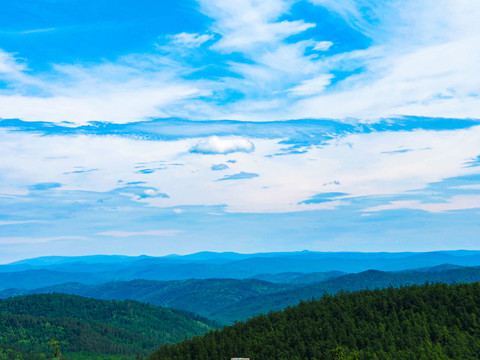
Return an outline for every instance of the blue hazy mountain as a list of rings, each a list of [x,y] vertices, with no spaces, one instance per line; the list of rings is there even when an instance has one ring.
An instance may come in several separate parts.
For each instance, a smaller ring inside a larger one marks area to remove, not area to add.
[[[115,256],[46,257],[25,260],[0,266],[0,289],[15,288],[31,289],[69,282],[78,282],[88,284],[98,284],[111,281],[127,281],[137,279],[159,280],[163,281],[193,279],[223,278],[242,279],[260,279],[276,282],[290,282],[285,279],[281,281],[275,281],[272,276],[284,273],[323,273],[333,271],[339,271],[347,273],[356,273],[368,270],[397,271],[448,264],[452,266],[480,266],[480,251],[469,251],[461,250],[418,253],[407,252],[403,253],[311,252],[307,251],[284,253],[265,253],[249,254],[205,252],[188,255],[173,255],[161,257],[137,256],[139,257]],[[271,277],[266,278],[265,274]]]
[[[305,284],[319,282],[324,281],[345,275],[346,273],[339,271],[330,271],[326,272],[303,273],[295,272],[287,272],[275,274],[257,274],[251,278],[262,280],[274,283],[293,284]]]

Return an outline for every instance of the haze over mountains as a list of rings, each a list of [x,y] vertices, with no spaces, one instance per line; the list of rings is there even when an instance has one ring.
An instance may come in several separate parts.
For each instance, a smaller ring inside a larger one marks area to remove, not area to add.
[[[62,293],[107,300],[135,300],[161,306],[190,311],[223,324],[228,324],[274,310],[280,310],[299,303],[299,301],[322,297],[325,293],[334,294],[338,292],[403,286],[431,282],[454,283],[480,281],[480,267],[470,266],[480,264],[480,251],[449,251],[424,253],[318,253],[305,251],[294,253],[270,253],[249,255],[232,253],[201,253],[184,256],[149,257],[99,256],[69,258],[65,257],[38,258],[1,266],[0,277],[0,298],[41,293]]]
[[[372,269],[384,271],[396,271],[447,264],[462,266],[475,266],[480,264],[480,251],[459,250],[418,253],[407,252],[399,253],[311,252],[307,251],[286,253],[266,253],[248,254],[203,252],[184,256],[174,255],[159,257],[141,256],[137,257],[117,256],[46,257],[30,259],[0,266],[0,289],[17,288],[31,289],[70,282],[78,282],[86,284],[98,284],[110,281],[125,281],[137,279],[158,280],[162,281],[192,279],[225,278],[242,279],[253,278],[276,282],[289,282],[288,275],[277,275],[284,273],[308,273],[338,271],[348,273],[355,273]]]
[[[480,251],[459,250],[421,253],[361,253],[349,252],[333,253],[311,252],[241,254],[205,252],[182,256],[172,255],[163,257],[96,256],[65,257],[57,256],[28,259],[0,266],[0,312],[0,329],[9,334],[0,341],[0,356],[17,356],[21,359],[41,359],[51,351],[50,339],[58,340],[62,351],[73,360],[135,359],[137,355],[145,355],[166,344],[172,344],[226,325],[226,333],[239,327],[227,327],[238,322],[254,318],[240,326],[249,326],[273,311],[289,309],[312,299],[328,300],[323,296],[369,289],[388,289],[428,283],[443,283],[447,284],[480,282]],[[196,357],[211,358],[211,354],[194,351]],[[335,345],[332,341],[323,351],[330,351]],[[207,339],[218,332],[209,332]],[[147,331],[154,325],[155,331]],[[161,352],[170,349],[163,346]]]

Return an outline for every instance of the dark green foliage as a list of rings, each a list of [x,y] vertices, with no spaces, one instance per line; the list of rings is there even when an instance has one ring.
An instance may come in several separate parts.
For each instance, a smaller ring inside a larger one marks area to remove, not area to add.
[[[4,345],[0,345],[0,360],[41,360],[50,359],[51,357],[44,354],[16,349],[10,346]]]
[[[69,295],[53,294],[41,294],[0,300],[0,343],[23,352],[27,351],[46,354],[60,358],[60,351],[66,359],[82,358],[81,354],[102,354],[106,360],[106,355],[145,355],[152,351],[160,344],[172,344],[190,337],[203,334],[213,328],[212,323],[196,315],[182,311],[161,308],[133,301],[110,301],[98,300]],[[73,358],[72,353],[80,353]]]
[[[326,295],[317,301],[302,302],[297,306],[259,316],[250,320],[171,346],[163,346],[148,359],[153,360],[193,360],[228,359],[232,357],[249,357],[253,360],[288,359],[294,360],[307,359],[328,360],[341,359],[378,360],[399,359],[420,360],[447,359],[478,360],[480,352],[480,283],[455,285],[438,284],[349,293],[341,292],[334,296]]]

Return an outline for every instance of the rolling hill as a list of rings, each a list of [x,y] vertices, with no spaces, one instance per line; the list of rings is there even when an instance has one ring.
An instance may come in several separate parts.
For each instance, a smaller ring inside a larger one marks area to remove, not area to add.
[[[322,282],[299,287],[293,290],[287,290],[271,294],[248,298],[237,302],[234,307],[226,307],[218,309],[215,313],[209,314],[210,318],[229,325],[235,321],[245,320],[253,316],[275,310],[281,310],[289,306],[297,305],[301,301],[321,298],[325,294],[333,294],[343,291],[352,292],[367,289],[380,289],[390,287],[396,287],[412,285],[421,285],[427,282],[436,282],[449,284],[458,283],[470,283],[480,281],[480,268],[462,268],[453,270],[437,271],[384,272],[375,270],[371,270],[356,274],[350,274]]]
[[[459,283],[468,283],[480,281],[480,268],[472,268],[443,265],[438,267],[398,272],[387,272],[371,270],[356,274],[349,274],[313,283],[278,284],[259,280],[215,279],[200,280],[196,279],[172,281],[135,280],[126,282],[112,282],[96,285],[70,283],[35,289],[9,289],[0,291],[0,298],[37,293],[63,293],[103,299],[123,300],[127,299],[140,301],[156,305],[176,308],[196,313],[223,324],[229,324],[274,310],[280,310],[306,300],[322,297],[325,293],[334,294],[340,291],[352,291],[421,284],[426,282]],[[301,274],[300,279],[318,279],[320,274]],[[281,277],[292,280],[291,275]]]
[[[228,359],[234,357],[268,360],[281,359],[320,359],[327,360],[416,359],[420,360],[449,359],[477,360],[480,349],[479,319],[480,315],[480,283],[450,285],[440,284],[408,287],[350,293],[341,293],[334,296],[324,296],[320,300],[305,302],[282,311],[269,313],[205,335],[171,346],[163,346],[147,359],[151,360],[195,360]]]
[[[208,316],[217,309],[231,306],[242,300],[255,296],[271,294],[296,288],[292,285],[276,284],[258,280],[214,279],[199,280],[195,279],[163,282],[150,280],[136,280],[125,282],[111,282],[98,285],[89,285],[77,283],[70,283],[31,290],[19,289],[11,289],[0,292],[0,298],[29,294],[48,293],[62,293],[107,300],[111,299],[118,300],[137,300],[155,305],[175,308],[193,312],[204,316]]]
[[[3,348],[25,354],[30,351],[31,356],[23,355],[26,360],[35,358],[41,354],[52,355],[51,339],[58,341],[60,349],[68,359],[89,359],[101,355],[103,359],[111,358],[133,359],[138,355],[144,355],[153,350],[159,343],[172,344],[189,337],[203,334],[215,327],[214,323],[196,315],[182,311],[162,308],[134,301],[107,301],[62,294],[37,294],[0,300],[0,344]]]

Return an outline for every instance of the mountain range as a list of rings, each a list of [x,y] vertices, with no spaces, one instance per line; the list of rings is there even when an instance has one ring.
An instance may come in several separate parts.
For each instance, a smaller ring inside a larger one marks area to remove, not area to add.
[[[401,253],[313,252],[307,251],[284,253],[265,253],[249,254],[205,252],[182,256],[172,255],[161,257],[141,256],[137,257],[100,255],[75,257],[46,257],[24,260],[0,266],[0,289],[17,288],[31,289],[70,282],[78,282],[86,284],[99,284],[111,281],[125,281],[141,279],[166,281],[174,280],[220,278],[241,279],[256,279],[277,282],[291,282],[285,273],[295,273],[293,277],[308,273],[324,273],[332,271],[348,273],[356,273],[368,270],[396,271],[447,264],[462,266],[480,266],[480,251],[459,250],[418,253],[405,252]],[[292,282],[308,282],[311,280],[300,280]],[[317,276],[330,276],[325,274]]]
[[[0,298],[39,293],[62,293],[102,299],[127,300],[135,300],[161,306],[170,307],[193,312],[223,324],[229,324],[274,310],[279,310],[313,298],[319,299],[325,294],[334,294],[341,291],[353,291],[421,284],[428,282],[455,283],[468,283],[480,281],[480,267],[463,267],[447,264],[445,265],[408,271],[390,272],[370,270],[355,274],[329,273],[317,273],[311,275],[312,283],[275,283],[253,279],[196,279],[167,281],[145,280],[120,281],[97,284],[68,283],[33,289],[7,289],[0,292]],[[303,274],[307,277],[311,274]]]

